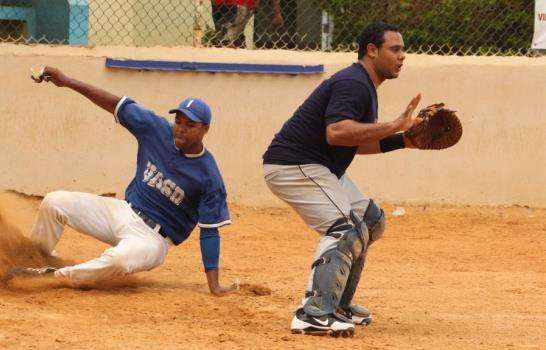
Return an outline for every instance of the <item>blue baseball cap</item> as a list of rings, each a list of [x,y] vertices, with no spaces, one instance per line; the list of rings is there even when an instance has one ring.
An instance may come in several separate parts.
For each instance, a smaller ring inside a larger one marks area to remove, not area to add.
[[[186,115],[190,119],[195,122],[209,125],[211,121],[211,110],[207,103],[201,99],[197,98],[188,98],[181,102],[178,107],[169,111],[169,113],[173,113],[180,112]]]

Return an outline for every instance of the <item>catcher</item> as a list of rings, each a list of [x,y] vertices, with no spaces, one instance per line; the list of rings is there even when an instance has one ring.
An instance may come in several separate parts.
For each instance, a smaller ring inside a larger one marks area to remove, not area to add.
[[[358,61],[321,83],[303,103],[275,136],[263,157],[265,181],[272,192],[292,207],[302,218],[307,225],[317,231],[320,235],[303,300],[292,319],[291,328],[293,333],[345,336],[352,336],[355,324],[365,325],[372,321],[369,309],[352,303],[364,265],[368,247],[382,236],[385,228],[385,214],[375,201],[359,191],[346,172],[355,155],[388,152],[405,148],[439,149],[447,147],[458,141],[462,129],[454,113],[438,105],[430,106],[415,118],[413,114],[421,98],[420,93],[413,98],[399,117],[389,122],[378,122],[378,106],[376,89],[386,80],[397,78],[402,68],[405,57],[402,35],[396,26],[379,22],[367,26],[360,35]]]
[[[209,291],[218,297],[237,289],[238,284],[224,289],[219,283],[218,267],[220,244],[219,227],[231,224],[226,199],[226,192],[222,178],[213,156],[203,145],[203,139],[209,128],[212,116],[208,104],[199,98],[186,99],[168,112],[175,114],[174,124],[142,107],[129,97],[119,97],[99,88],[69,77],[56,68],[46,66],[39,76],[33,73],[32,77],[38,84],[44,80],[60,87],[66,87],[79,93],[112,115],[115,122],[127,129],[138,140],[138,151],[135,177],[127,187],[124,200],[102,197],[87,193],[58,191],[47,194],[41,204],[30,238],[47,254],[55,254],[55,248],[63,232],[65,225],[111,245],[100,257],[73,266],[30,268],[21,267],[14,270],[13,275],[51,275],[57,278],[65,278],[76,283],[101,280],[152,269],[162,264],[170,248],[184,242],[197,224],[200,228],[201,253]]]

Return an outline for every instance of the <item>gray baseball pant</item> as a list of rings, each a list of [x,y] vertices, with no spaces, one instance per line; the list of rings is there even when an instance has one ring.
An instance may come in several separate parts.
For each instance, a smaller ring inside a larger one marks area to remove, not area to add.
[[[309,227],[315,230],[321,235],[313,260],[314,262],[321,257],[323,253],[338,243],[336,238],[324,235],[334,222],[344,216],[348,218],[351,210],[360,218],[362,218],[371,200],[359,190],[346,173],[339,179],[325,166],[317,164],[295,165],[284,165],[264,164],[264,178],[271,191],[279,198],[291,206]],[[314,272],[314,267],[309,275],[308,290],[312,290],[312,284]]]

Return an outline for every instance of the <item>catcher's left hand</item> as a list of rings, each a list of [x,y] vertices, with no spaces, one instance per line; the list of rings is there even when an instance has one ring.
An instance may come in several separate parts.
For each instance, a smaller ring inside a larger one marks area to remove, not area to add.
[[[460,139],[462,135],[462,125],[459,119],[453,110],[445,108],[443,103],[437,103],[424,108],[419,112],[418,117],[423,119],[422,122],[405,131],[404,135],[412,144],[416,148],[430,150],[436,150],[448,148],[456,144]]]

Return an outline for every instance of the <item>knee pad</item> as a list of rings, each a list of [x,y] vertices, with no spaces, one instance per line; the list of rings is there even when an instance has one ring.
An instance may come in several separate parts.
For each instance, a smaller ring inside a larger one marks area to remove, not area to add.
[[[386,221],[383,209],[381,209],[371,198],[369,204],[365,212],[363,219],[366,224],[369,234],[370,244],[382,237],[385,229]]]
[[[362,225],[362,221],[358,220],[354,212],[350,212],[350,220],[343,218],[338,219],[330,228],[325,235],[338,239],[337,250],[347,255],[353,263],[357,259],[366,247],[368,239],[366,229]]]
[[[308,291],[305,296],[309,298],[305,304],[304,309],[307,314],[318,317],[335,312],[345,288],[352,266],[363,253],[366,248],[366,240],[363,236],[363,232],[359,229],[359,225],[349,222],[346,218],[342,218],[334,223],[327,233],[338,240],[335,247],[324,252],[321,257],[314,262],[312,266],[315,270],[312,283],[312,291]]]

